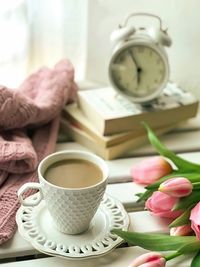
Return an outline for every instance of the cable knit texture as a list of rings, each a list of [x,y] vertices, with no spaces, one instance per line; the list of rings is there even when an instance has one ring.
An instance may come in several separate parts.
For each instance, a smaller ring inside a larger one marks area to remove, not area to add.
[[[17,198],[17,191],[26,182],[34,182],[38,180],[37,173],[37,168],[38,164],[45,156],[54,151],[59,125],[59,116],[62,108],[66,103],[75,99],[77,88],[74,79],[74,68],[68,60],[62,60],[56,64],[53,69],[46,68],[42,68],[37,72],[29,76],[20,87],[14,90],[1,86],[0,89],[0,244],[8,240],[14,235],[16,228],[15,216],[20,204]]]

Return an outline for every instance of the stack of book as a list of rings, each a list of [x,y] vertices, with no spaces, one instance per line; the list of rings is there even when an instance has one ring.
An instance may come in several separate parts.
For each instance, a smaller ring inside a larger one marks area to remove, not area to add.
[[[185,91],[178,87],[173,83],[169,83],[160,96],[152,102],[145,105],[135,104],[123,96],[118,94],[113,88],[109,87],[99,88],[79,91],[76,103],[69,104],[64,107],[63,114],[61,120],[61,130],[68,134],[69,137],[105,159],[108,160],[120,157],[127,153],[128,151],[147,143],[148,139],[144,128],[140,122],[144,121],[149,124],[152,129],[159,135],[168,132],[174,128],[181,122],[196,116],[198,108],[198,100],[190,93]]]

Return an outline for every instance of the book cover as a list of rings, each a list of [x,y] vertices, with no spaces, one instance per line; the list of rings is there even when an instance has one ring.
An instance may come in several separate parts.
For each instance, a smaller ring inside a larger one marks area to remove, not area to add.
[[[107,87],[81,91],[78,92],[78,103],[79,107],[85,115],[101,134],[106,135],[128,131],[141,129],[141,121],[145,121],[153,128],[159,127],[176,123],[193,117],[196,115],[198,107],[198,100],[190,93],[183,90],[173,83],[168,83],[167,87],[164,89],[162,94],[156,99],[150,103],[145,105],[136,104],[119,94],[111,87]]]

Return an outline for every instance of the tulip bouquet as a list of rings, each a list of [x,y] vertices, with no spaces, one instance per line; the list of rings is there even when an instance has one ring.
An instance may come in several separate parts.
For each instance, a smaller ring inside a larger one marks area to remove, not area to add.
[[[142,124],[146,128],[149,140],[159,154],[159,156],[155,156],[147,159],[132,167],[131,174],[134,182],[145,185],[146,192],[137,194],[139,201],[143,201],[146,209],[150,211],[153,215],[170,219],[169,230],[169,234],[147,234],[125,231],[114,229],[113,232],[125,240],[130,244],[137,245],[141,247],[152,251],[134,260],[130,267],[162,267],[166,265],[167,261],[186,253],[193,253],[194,257],[191,263],[191,267],[200,267],[200,165],[186,160],[180,157],[163,145],[149,126],[145,123]]]

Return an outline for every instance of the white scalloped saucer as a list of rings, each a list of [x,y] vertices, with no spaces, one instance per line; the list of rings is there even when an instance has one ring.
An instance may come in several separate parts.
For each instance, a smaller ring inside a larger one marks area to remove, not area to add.
[[[16,216],[16,220],[20,234],[38,250],[48,255],[64,257],[68,259],[80,259],[99,256],[109,252],[124,241],[116,235],[110,233],[113,228],[127,230],[129,223],[129,217],[123,206],[120,202],[109,195],[105,194],[98,210],[94,217],[88,230],[82,234],[74,235],[68,235],[60,232],[53,226],[52,219],[47,209],[43,200],[36,206],[30,207],[21,206],[18,210]],[[28,198],[35,198],[38,193],[36,193]]]

